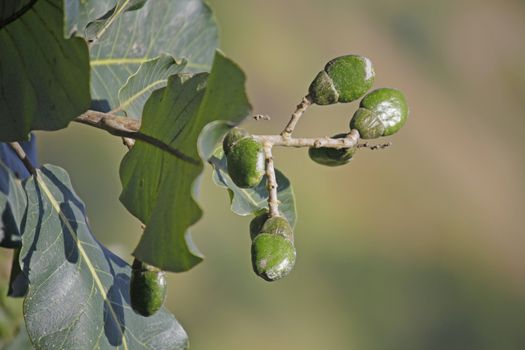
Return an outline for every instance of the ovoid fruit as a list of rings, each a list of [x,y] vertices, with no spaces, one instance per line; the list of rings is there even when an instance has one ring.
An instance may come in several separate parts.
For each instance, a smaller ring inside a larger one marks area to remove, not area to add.
[[[274,281],[285,277],[293,268],[296,258],[296,251],[293,242],[282,235],[267,233],[259,233],[252,242],[252,265],[255,273],[259,276],[268,281]]]
[[[233,182],[240,188],[250,188],[259,184],[265,172],[265,162],[262,144],[246,134],[241,128],[233,128],[226,136],[223,142],[223,149],[226,155],[228,172]]]
[[[137,259],[134,259],[132,266],[132,270],[130,284],[130,293],[131,305],[134,311],[139,314],[146,317],[155,314],[162,306],[165,298],[167,286],[166,278],[164,272]]]
[[[360,107],[354,114],[350,122],[350,128],[358,130],[362,139],[372,139],[384,136],[388,136],[397,132],[405,123],[409,112],[406,100],[402,92],[398,90],[390,88],[380,88],[369,93],[360,101]]]
[[[291,227],[287,220],[283,217],[279,216],[268,218],[268,213],[262,213],[254,218],[250,224],[250,231],[252,239],[252,250],[251,248],[253,270],[259,276],[268,281],[274,281],[284,277],[292,270],[295,263],[296,255],[296,251],[293,242],[293,232]]]
[[[338,166],[346,164],[351,160],[357,149],[357,147],[356,146],[349,148],[342,148],[338,149],[325,147],[316,148],[311,146],[308,151],[310,158],[317,163],[327,166]],[[332,138],[344,138],[348,134],[343,133],[332,136]]]
[[[309,87],[309,95],[312,101],[319,105],[324,105],[333,104],[338,102],[345,103],[354,101],[361,97],[372,87],[375,75],[371,61],[365,57],[357,55],[347,55],[333,59],[327,63],[323,71],[320,71]]]

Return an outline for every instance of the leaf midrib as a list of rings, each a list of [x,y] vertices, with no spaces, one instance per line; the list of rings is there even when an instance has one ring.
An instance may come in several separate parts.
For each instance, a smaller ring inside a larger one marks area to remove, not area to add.
[[[57,213],[71,236],[75,242],[80,254],[84,260],[101,295],[110,312],[110,313],[116,324],[121,325],[118,319],[111,303],[107,297],[107,292],[104,287],[89,256],[85,251],[81,243],[80,245],[75,231],[72,227],[68,219],[60,209],[60,205],[51,192],[47,185],[42,179],[42,174],[39,170],[36,180],[37,184],[39,185]],[[126,339],[120,327],[116,327],[121,335],[123,348],[129,350]]]

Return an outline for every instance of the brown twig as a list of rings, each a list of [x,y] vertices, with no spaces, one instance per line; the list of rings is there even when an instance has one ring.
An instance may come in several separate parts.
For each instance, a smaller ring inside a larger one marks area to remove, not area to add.
[[[14,152],[24,165],[30,174],[37,177],[37,173],[35,168],[27,156],[27,155],[21,146],[18,142],[10,142],[9,145]]]
[[[261,114],[258,114],[251,117],[256,121],[264,120],[267,121],[271,119],[270,116]]]
[[[344,138],[332,138],[328,137],[316,138],[299,138],[285,137],[281,135],[252,135],[253,138],[263,144],[268,143],[272,146],[295,147],[313,147],[317,148],[321,147],[334,148],[350,148],[356,146],[359,140],[359,132],[354,129]]]
[[[90,110],[74,119],[74,121],[80,123],[92,126],[106,131],[113,135],[117,136],[145,142],[161,149],[171,154],[180,159],[195,165],[199,165],[200,161],[185,154],[179,150],[153,137],[139,131],[141,125],[140,121],[125,117]]]
[[[302,100],[300,104],[298,104],[296,109],[292,115],[290,120],[280,135],[283,137],[287,138],[291,137],[296,125],[298,122],[300,118],[305,111],[312,103],[311,99],[309,95],[306,95]]]
[[[277,195],[277,188],[278,186],[276,178],[275,171],[273,163],[272,148],[272,144],[268,142],[263,143],[263,147],[265,159],[265,172],[267,179],[268,202],[269,214],[270,217],[275,217],[280,215],[278,207],[279,203]]]
[[[367,148],[371,150],[381,150],[389,147],[393,144],[390,142],[389,142],[381,144],[371,145],[367,142],[360,144],[357,145],[358,148]]]

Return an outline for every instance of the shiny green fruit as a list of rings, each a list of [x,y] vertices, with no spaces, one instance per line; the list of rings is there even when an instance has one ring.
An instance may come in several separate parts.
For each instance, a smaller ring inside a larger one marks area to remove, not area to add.
[[[389,88],[382,88],[373,91],[366,95],[362,100],[360,104],[360,108],[356,111],[350,123],[350,128],[358,130],[362,139],[371,139],[394,134],[405,124],[409,112],[405,97],[401,91]]]
[[[225,154],[227,155],[230,151],[234,144],[238,142],[240,140],[248,136],[248,132],[243,129],[238,127],[234,127],[228,132],[224,138],[223,143],[223,149]]]
[[[240,188],[250,188],[259,184],[265,172],[265,162],[262,144],[250,137],[246,137],[239,140],[231,146],[227,155],[227,162],[228,172],[233,182]]]
[[[293,235],[293,231],[287,219],[281,216],[276,216],[267,219],[262,226],[260,232],[274,234],[283,236],[293,242],[294,238]]]
[[[314,103],[321,105],[333,104],[338,102],[345,103],[354,101],[361,97],[372,87],[375,75],[371,61],[365,57],[357,55],[346,55],[334,59],[328,62],[323,70],[316,77],[309,87],[309,95]]]
[[[257,215],[251,220],[250,225],[250,236],[252,240],[260,233],[264,224],[269,217],[268,215],[268,211],[264,211],[264,212]]]
[[[266,233],[261,233],[255,237],[252,243],[252,264],[254,272],[259,276],[268,281],[274,281],[282,278],[288,275],[293,268],[296,258],[296,251],[293,242],[281,235]]]
[[[165,274],[164,272],[154,267],[135,259],[133,263],[130,284],[130,293],[131,305],[134,311],[141,315],[146,317],[154,314],[162,307],[166,294],[167,284]]]
[[[345,148],[335,149],[337,148],[319,147],[321,148],[310,147],[308,152],[311,159],[317,163],[327,166],[338,166],[346,164],[351,160],[357,149],[357,147]],[[332,138],[344,138],[347,134],[343,133],[332,136]]]

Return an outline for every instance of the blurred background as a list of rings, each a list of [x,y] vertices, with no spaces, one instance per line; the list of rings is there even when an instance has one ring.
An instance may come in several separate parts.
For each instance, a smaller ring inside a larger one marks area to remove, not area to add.
[[[189,333],[193,350],[251,349],[448,350],[524,350],[525,344],[525,232],[522,221],[525,214],[525,39],[525,0],[478,1],[342,0],[266,1],[209,0],[221,28],[221,48],[246,71],[248,92],[255,112],[272,116],[271,121],[249,121],[243,126],[255,133],[278,133],[324,63],[335,56],[356,52],[372,59],[376,72],[376,87],[395,87],[404,91],[412,111],[405,127],[390,139],[394,145],[382,151],[361,150],[347,167],[327,168],[310,161],[305,149],[275,149],[276,166],[290,178],[295,188],[299,220],[295,231],[298,259],[294,272],[284,280],[270,284],[255,276],[250,261],[249,217],[238,217],[229,210],[227,192],[212,185],[210,167],[204,172],[200,196],[205,218],[192,228],[194,240],[208,259],[190,272],[170,276],[168,305]],[[68,170],[77,191],[86,203],[95,235],[127,261],[140,236],[140,225],[119,203],[118,167],[125,150],[119,140],[101,131],[72,124],[66,131],[38,134],[40,162],[57,164]],[[296,130],[296,136],[326,136],[345,131],[356,104],[309,108]],[[7,256],[2,254],[2,280],[8,276]],[[21,303],[1,300],[15,311]],[[0,314],[0,323],[10,318],[9,314]]]

